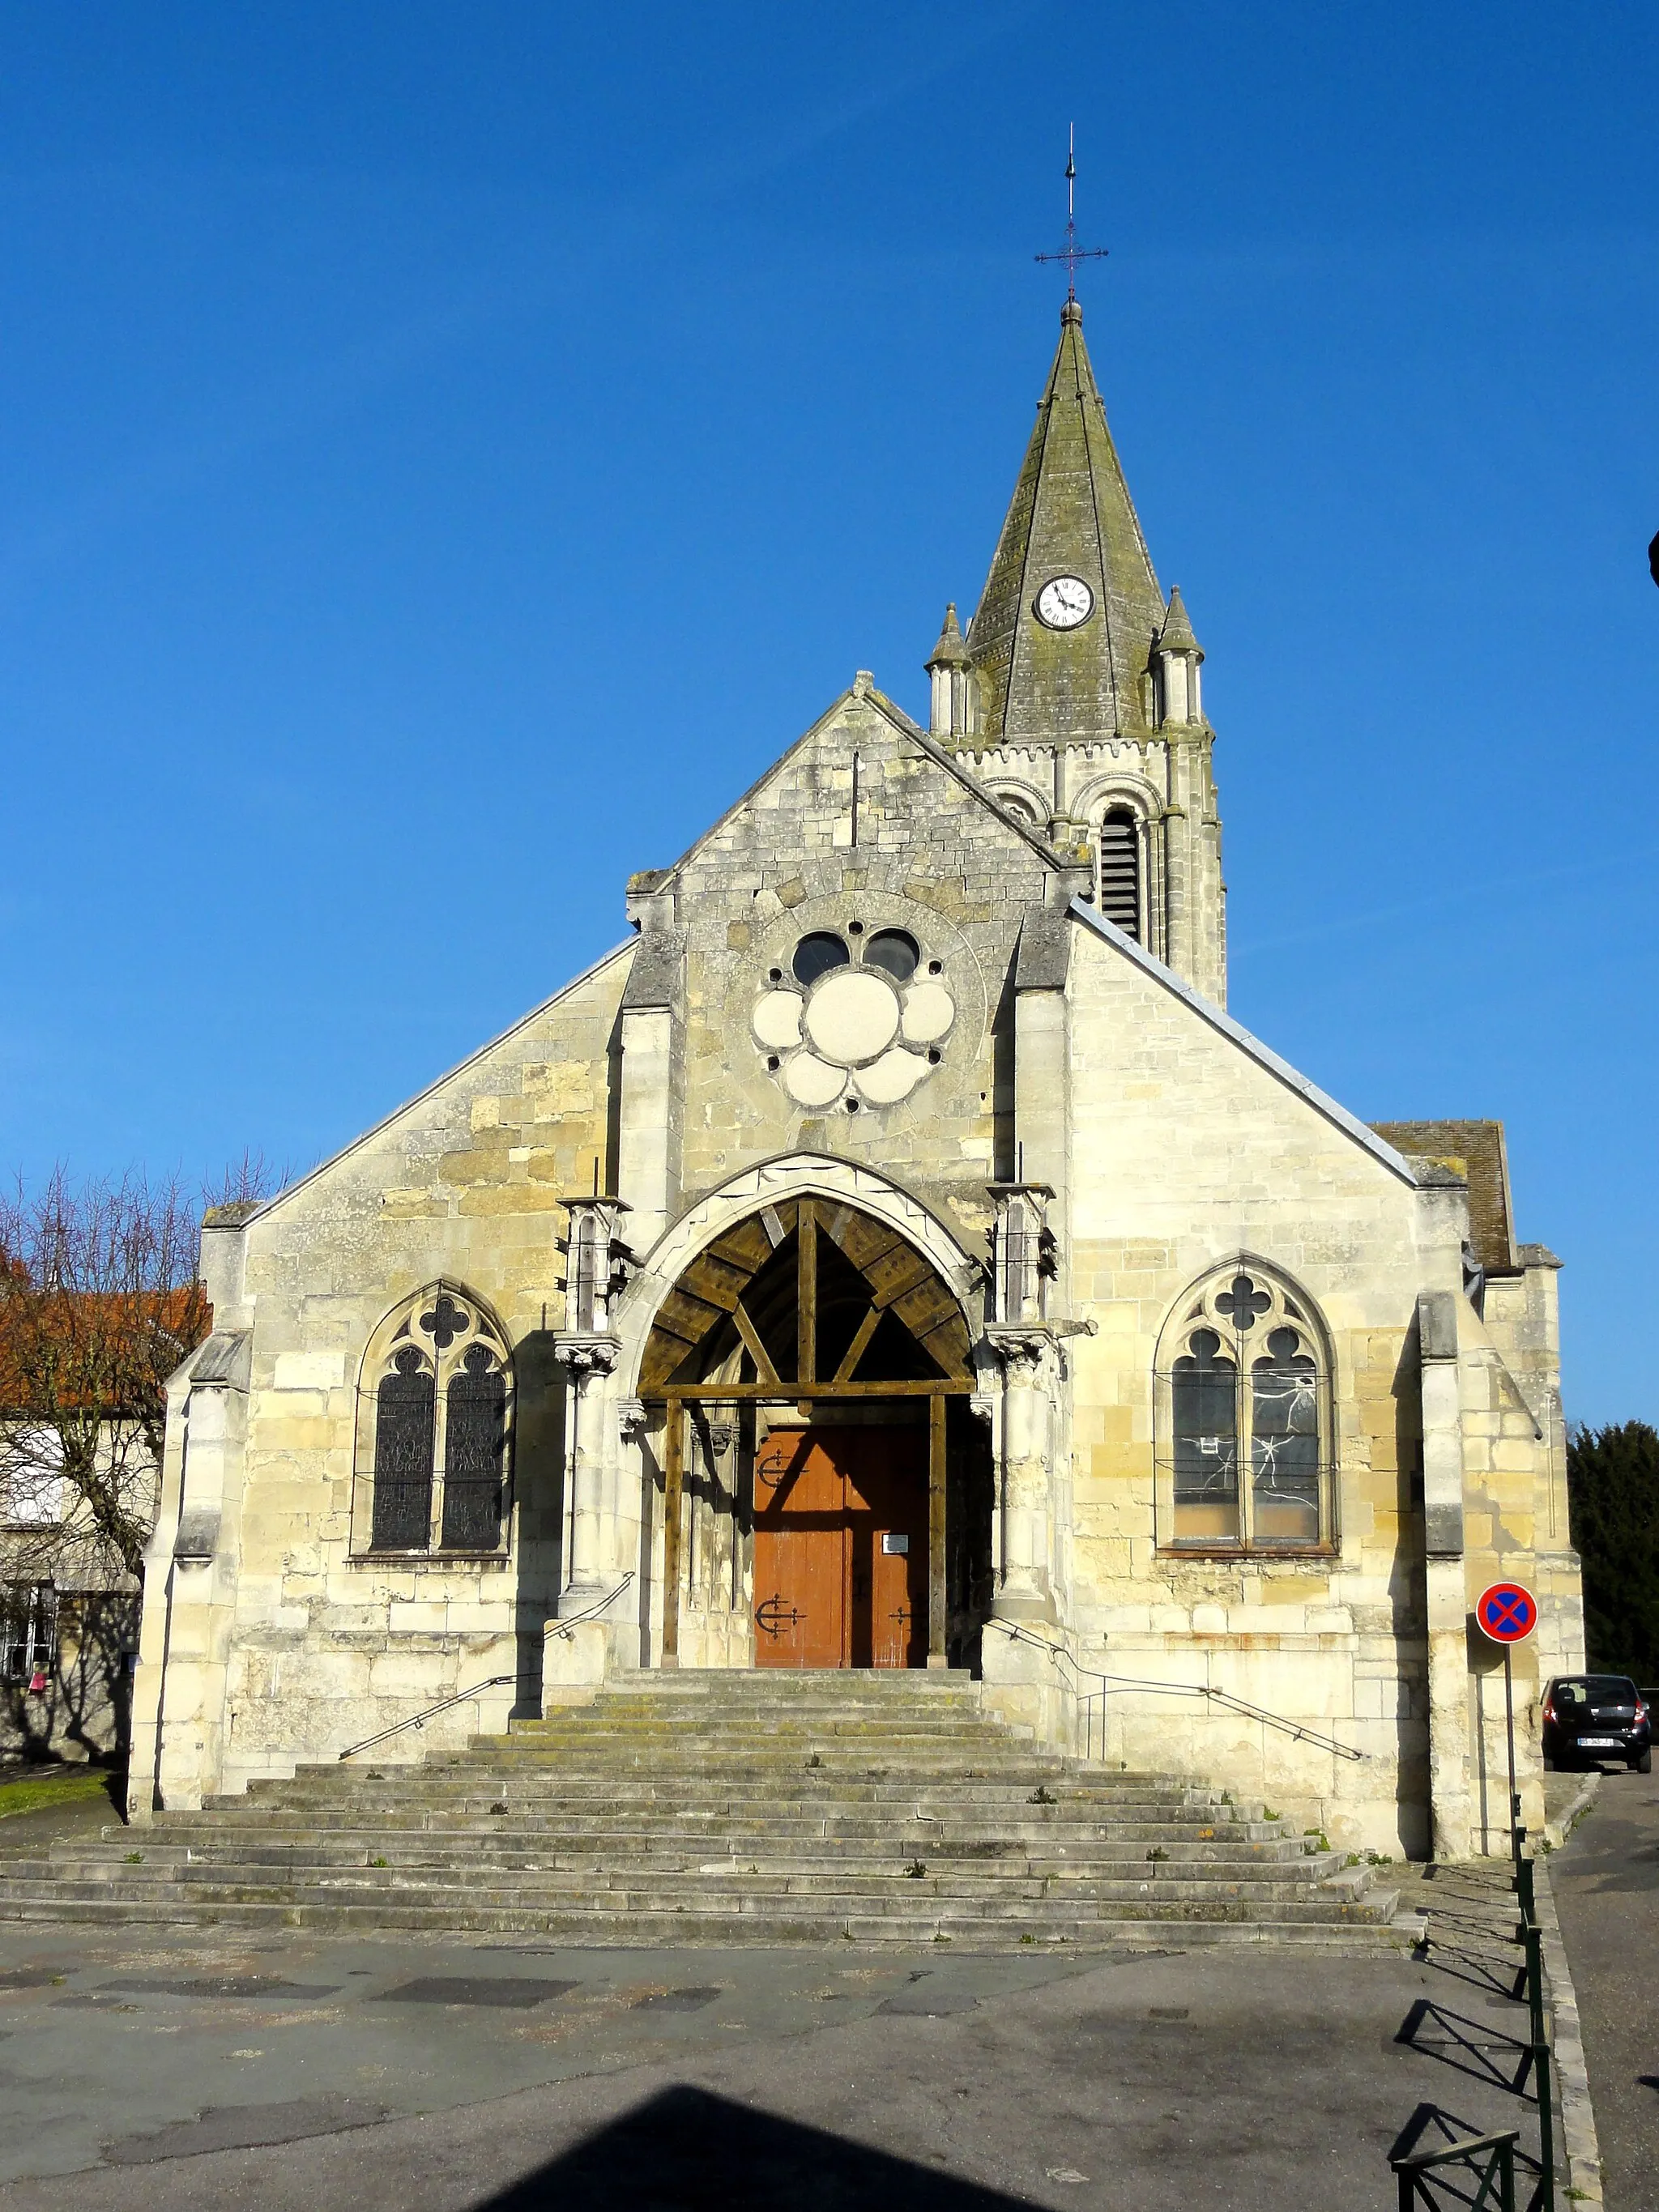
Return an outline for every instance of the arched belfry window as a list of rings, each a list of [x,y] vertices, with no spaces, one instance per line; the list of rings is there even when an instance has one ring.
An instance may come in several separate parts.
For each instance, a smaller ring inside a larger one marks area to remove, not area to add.
[[[1330,1365],[1323,1330],[1308,1302],[1251,1261],[1240,1261],[1185,1297],[1164,1333],[1158,1376],[1159,1541],[1173,1547],[1270,1550],[1322,1546],[1334,1542]]]
[[[360,1486],[368,1490],[356,1547],[375,1553],[498,1553],[504,1539],[512,1402],[511,1359],[502,1330],[478,1300],[459,1286],[440,1284],[395,1311],[376,1331],[364,1364],[359,1397],[357,1465]]]
[[[1098,833],[1100,910],[1106,917],[1138,942],[1141,936],[1141,878],[1139,826],[1135,812],[1129,807],[1114,806],[1105,812]]]

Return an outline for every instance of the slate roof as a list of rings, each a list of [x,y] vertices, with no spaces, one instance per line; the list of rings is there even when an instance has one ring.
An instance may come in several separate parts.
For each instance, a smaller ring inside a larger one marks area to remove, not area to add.
[[[1081,309],[1072,301],[1062,310],[1060,338],[988,580],[968,633],[969,653],[980,678],[981,718],[975,744],[1028,738],[1045,744],[1119,733],[1143,737],[1150,733],[1142,682],[1167,612],[1107,422],[1083,336]],[[1035,617],[1034,602],[1043,583],[1059,574],[1079,574],[1096,593],[1096,611],[1078,629],[1049,630]]]

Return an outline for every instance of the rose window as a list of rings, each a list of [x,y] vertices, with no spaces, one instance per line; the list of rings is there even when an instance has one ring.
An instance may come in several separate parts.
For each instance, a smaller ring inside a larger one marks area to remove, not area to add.
[[[853,923],[845,937],[826,930],[803,935],[794,948],[788,971],[775,967],[751,1012],[752,1032],[767,1063],[797,1106],[819,1112],[844,1103],[846,1111],[892,1105],[902,1101],[938,1063],[957,1011],[938,960],[925,962],[914,939],[902,931],[886,928],[865,938],[862,925]]]

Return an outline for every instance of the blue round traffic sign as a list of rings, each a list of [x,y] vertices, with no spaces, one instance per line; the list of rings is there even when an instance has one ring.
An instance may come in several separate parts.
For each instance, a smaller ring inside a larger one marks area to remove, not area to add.
[[[1503,1645],[1516,1644],[1528,1638],[1537,1626],[1539,1609],[1532,1593],[1517,1583],[1505,1581],[1494,1583],[1484,1590],[1476,1602],[1475,1613],[1478,1626],[1489,1639]]]

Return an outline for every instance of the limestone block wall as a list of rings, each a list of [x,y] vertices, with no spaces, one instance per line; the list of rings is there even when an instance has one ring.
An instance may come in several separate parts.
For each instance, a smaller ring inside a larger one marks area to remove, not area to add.
[[[1011,972],[1023,914],[1048,896],[1054,867],[908,734],[878,694],[854,690],[672,872],[677,922],[685,939],[682,1200],[687,1204],[756,1163],[802,1149],[880,1168],[934,1210],[969,1248],[981,1249],[991,1217],[985,1184],[1012,1169]],[[887,1107],[813,1110],[796,1106],[749,1031],[749,1016],[774,967],[787,973],[795,944],[810,930],[832,930],[846,937],[855,927],[866,940],[884,927],[908,931],[953,998],[957,1017],[928,1074],[906,1100]]]
[[[537,1698],[543,1623],[556,1601],[561,1551],[563,1373],[551,1358],[551,1336],[564,1322],[562,1196],[607,1175],[612,1042],[631,949],[623,948],[256,1218],[245,1228],[241,1311],[216,1317],[251,1329],[251,1364],[234,1557],[213,1564],[229,1617],[221,1757],[206,1756],[202,1787],[240,1790],[252,1777],[290,1771],[295,1760],[324,1756],[494,1674],[510,1680],[375,1756],[416,1758]],[[511,1540],[500,1560],[364,1558],[358,1435],[358,1389],[364,1350],[389,1308],[441,1279],[487,1304],[514,1352],[515,1401]]]
[[[1469,1604],[1492,1583],[1513,1577],[1534,1590],[1540,1607],[1540,1631],[1510,1652],[1517,1775],[1525,1824],[1541,1832],[1543,1814],[1539,1711],[1542,1686],[1551,1674],[1583,1663],[1582,1603],[1576,1562],[1565,1541],[1565,1452],[1558,1453],[1559,1388],[1550,1388],[1549,1345],[1537,1338],[1553,1304],[1553,1274],[1541,1267],[1520,1278],[1487,1285],[1487,1320],[1465,1310],[1461,1370],[1466,1470],[1465,1560]],[[1475,1630],[1469,1638],[1473,1815],[1483,1851],[1506,1850],[1509,1808],[1503,1655]],[[1533,1389],[1525,1389],[1510,1359],[1519,1346],[1532,1354],[1518,1361]]]
[[[1195,1699],[1122,1692],[1111,1696],[1113,1753],[1133,1764],[1173,1764],[1273,1804],[1347,1848],[1418,1853],[1425,1849],[1428,1735],[1412,1329],[1424,1280],[1452,1280],[1456,1246],[1424,1250],[1417,1192],[1410,1181],[1109,945],[1079,931],[1069,989],[1074,1127],[1071,1228],[1074,1309],[1097,1333],[1073,1340],[1075,1637],[1084,1662],[1145,1680],[1210,1684],[1363,1752],[1355,1763]],[[1311,1301],[1328,1331],[1334,1365],[1335,1540],[1328,1553],[1196,1559],[1159,1548],[1156,1481],[1156,1352],[1167,1317],[1201,1278],[1241,1257],[1275,1269]]]

